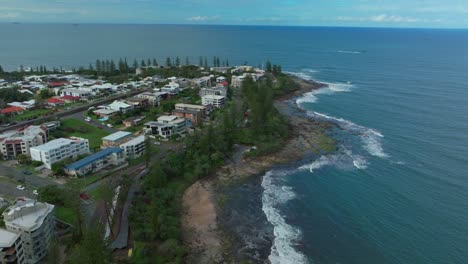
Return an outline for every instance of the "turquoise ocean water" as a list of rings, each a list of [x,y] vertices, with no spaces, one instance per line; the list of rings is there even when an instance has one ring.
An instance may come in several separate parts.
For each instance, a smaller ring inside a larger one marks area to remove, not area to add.
[[[272,27],[188,26],[118,25],[56,25],[0,24],[0,65],[7,69],[14,69],[20,65],[31,66],[41,65],[70,67],[82,65],[86,66],[97,59],[126,57],[130,60],[156,57],[162,63],[166,56],[188,56],[195,63],[200,56],[228,58],[231,64],[247,62],[254,65],[263,64],[268,58],[283,65],[283,69],[307,79],[313,79],[329,83],[329,88],[305,95],[295,100],[311,117],[335,122],[339,128],[330,133],[337,139],[339,148],[336,153],[319,157],[314,161],[274,170],[263,176],[249,202],[257,202],[256,212],[265,219],[257,222],[271,227],[273,246],[267,255],[272,263],[412,263],[468,263],[468,30],[458,30]]]

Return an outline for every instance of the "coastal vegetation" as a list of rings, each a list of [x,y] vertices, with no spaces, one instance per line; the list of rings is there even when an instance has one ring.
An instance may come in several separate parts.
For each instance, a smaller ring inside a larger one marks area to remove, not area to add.
[[[149,174],[144,180],[141,192],[136,200],[141,201],[133,204],[130,220],[137,246],[134,263],[182,263],[187,250],[182,244],[181,231],[181,201],[184,191],[197,180],[209,175],[216,169],[223,165],[232,156],[234,144],[243,144],[256,145],[258,150],[257,155],[265,154],[278,148],[288,135],[288,124],[274,106],[274,96],[293,88],[277,86],[290,82],[280,82],[276,85],[273,84],[274,75],[270,75],[267,80],[255,82],[250,78],[245,81],[239,94],[235,95],[233,101],[218,114],[212,122],[198,129],[185,139],[185,149],[181,152],[171,152],[162,160],[153,165]]]

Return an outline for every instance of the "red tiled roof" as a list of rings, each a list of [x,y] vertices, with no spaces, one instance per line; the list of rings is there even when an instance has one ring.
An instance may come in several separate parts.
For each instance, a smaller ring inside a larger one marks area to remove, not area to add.
[[[228,82],[227,81],[223,81],[219,83],[223,85],[225,86],[228,86]]]
[[[51,87],[60,87],[65,85],[66,84],[68,83],[66,82],[51,82],[47,84]]]
[[[56,104],[63,104],[64,102],[64,101],[57,98],[49,98],[48,100],[47,98],[47,103]]]
[[[1,110],[0,112],[1,114],[5,114],[17,112],[21,112],[25,110],[24,109],[20,107],[14,106],[12,106]]]
[[[76,97],[68,95],[67,95],[60,97],[60,99],[67,100],[80,100],[80,97]]]

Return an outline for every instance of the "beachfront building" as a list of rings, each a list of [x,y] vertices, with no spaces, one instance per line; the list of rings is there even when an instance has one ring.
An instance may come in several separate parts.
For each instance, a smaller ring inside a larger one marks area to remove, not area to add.
[[[119,131],[102,138],[102,143],[101,147],[103,148],[114,147],[119,147],[119,145],[133,138],[133,134],[129,132],[123,131]]]
[[[26,264],[26,259],[25,261],[23,246],[20,234],[10,231],[4,229],[0,229],[0,263],[5,264]]]
[[[107,106],[107,109],[116,111],[120,111],[122,113],[126,113],[134,109],[134,106],[121,101],[115,100],[117,101],[115,101]]]
[[[202,105],[206,106],[207,105],[212,105],[217,108],[221,108],[224,107],[226,98],[225,96],[217,95],[207,95],[202,97]]]
[[[47,142],[48,132],[46,127],[42,126],[28,126],[17,130],[9,131],[0,134],[0,149],[4,159],[15,159],[18,154],[24,154],[30,156],[30,148],[36,146],[41,145]]]
[[[74,137],[68,138],[61,138],[50,141],[45,144],[30,148],[31,159],[35,161],[39,161],[43,162],[45,166],[49,169],[51,169],[53,164],[68,158],[72,159],[84,154],[88,154],[90,152],[89,147],[89,143],[88,139]]]
[[[242,75],[243,76],[239,76],[233,75],[231,79],[231,86],[236,88],[240,88],[241,87],[244,80],[245,80],[246,76]]]
[[[17,257],[22,249],[25,261],[17,263],[26,263],[30,264],[35,263],[39,263],[47,254],[51,239],[54,233],[55,222],[54,217],[54,205],[43,203],[34,200],[23,198],[19,198],[16,203],[5,210],[2,215],[4,219],[6,229],[11,232],[19,235],[19,238],[16,238],[15,242],[15,246],[17,253]],[[20,243],[17,239],[21,239]]]
[[[114,147],[110,147],[100,151],[92,155],[71,164],[65,167],[65,172],[69,175],[77,177],[91,174],[112,166],[120,166],[125,164],[125,155],[123,149]]]
[[[134,159],[142,156],[145,150],[145,135],[141,135],[124,143],[120,145],[120,147],[124,152],[126,158],[130,159]]]

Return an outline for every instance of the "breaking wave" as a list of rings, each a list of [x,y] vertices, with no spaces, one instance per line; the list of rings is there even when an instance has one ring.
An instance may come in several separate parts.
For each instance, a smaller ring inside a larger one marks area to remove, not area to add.
[[[341,128],[359,136],[364,145],[364,149],[365,148],[369,154],[382,158],[386,158],[390,156],[384,152],[382,145],[381,140],[384,136],[377,130],[358,125],[348,120],[343,119],[330,116],[320,113],[313,111],[308,111],[307,113],[310,117],[326,119],[327,120],[335,123]]]
[[[342,169],[350,169],[354,168],[362,170],[366,169],[368,164],[368,163],[364,156],[353,154],[352,151],[347,149],[343,146],[341,146],[341,150],[334,154],[324,155],[319,158],[310,164],[303,165],[297,169],[300,171],[304,171],[309,170],[312,174],[316,170],[326,166],[333,166]]]
[[[321,82],[327,85],[326,87],[306,93],[301,97],[297,99],[296,98],[296,103],[300,108],[301,104],[308,103],[314,103],[318,101],[318,99],[317,95],[326,94],[331,94],[341,92],[350,92],[353,86],[352,84],[345,83],[341,83]]]
[[[360,54],[363,52],[359,51],[345,50],[339,50],[336,52],[340,53],[351,54]]]
[[[278,206],[296,198],[296,195],[291,188],[277,183],[278,179],[274,175],[282,172],[269,171],[263,177],[261,185],[264,190],[262,197],[262,209],[268,220],[274,227],[274,239],[269,258],[269,261],[273,264],[295,264],[308,263],[307,257],[295,249],[294,246],[302,236],[302,234],[300,230],[286,223],[285,219],[282,215]]]

